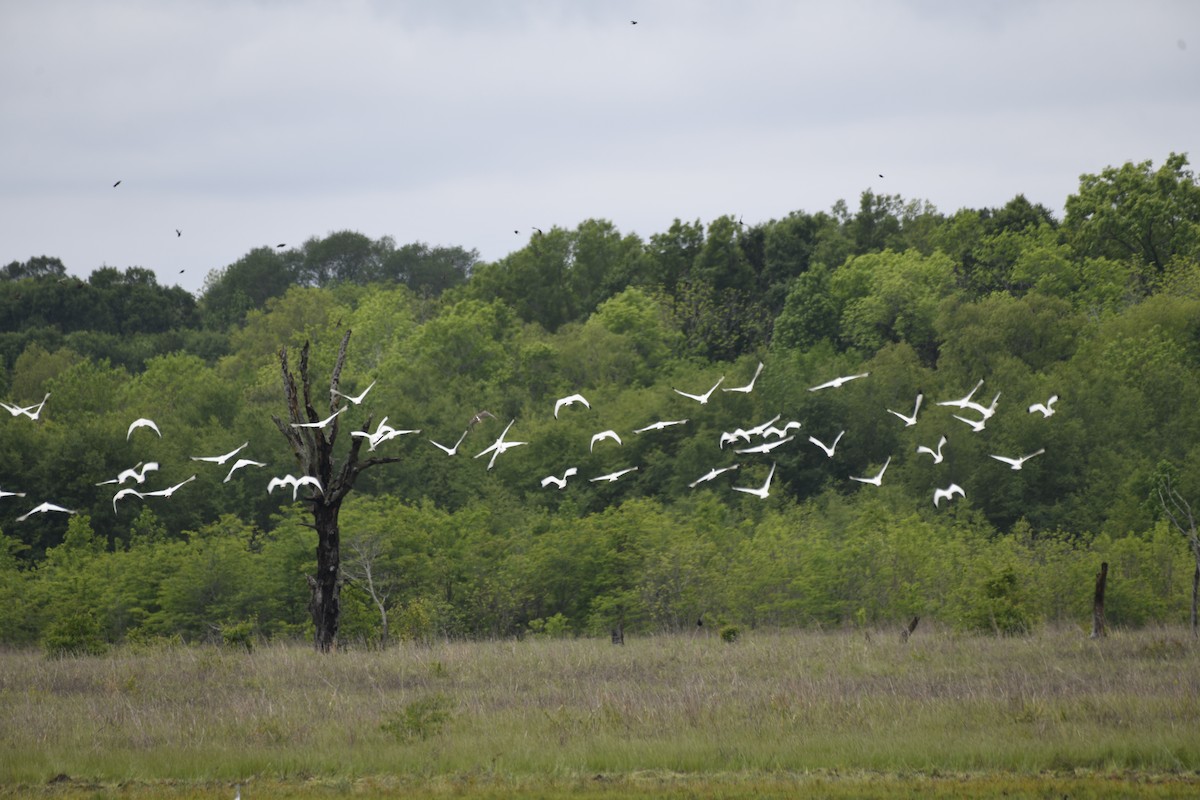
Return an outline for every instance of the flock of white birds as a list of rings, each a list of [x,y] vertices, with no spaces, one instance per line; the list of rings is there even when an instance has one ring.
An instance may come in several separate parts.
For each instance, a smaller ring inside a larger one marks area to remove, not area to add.
[[[717,445],[723,453],[729,445],[733,455],[764,455],[795,440],[802,423],[794,419],[777,425],[782,414],[750,428],[722,432]],[[149,473],[159,470],[158,462],[141,462],[96,485],[119,487],[111,499],[115,514],[119,502],[128,498],[169,497],[196,478],[196,473],[171,487],[141,491]],[[996,413],[1000,395],[999,391],[986,406],[972,399],[985,382],[981,379],[964,397],[936,403],[975,415],[952,414],[977,434]],[[400,436],[422,433],[419,429],[398,429],[389,425],[385,416],[373,432],[352,430],[351,437],[363,437],[372,451],[380,444]],[[509,422],[494,442],[472,457],[476,459],[490,456],[486,469],[492,469],[502,454],[529,442],[506,439],[516,419]],[[325,492],[317,477],[285,475],[268,480],[267,491],[291,487],[295,502],[301,487],[309,486],[318,494]],[[51,394],[47,393],[40,403],[25,407],[0,401],[0,406],[13,416],[38,421]],[[452,446],[428,440],[448,456],[456,456],[472,426],[495,415],[483,410],[470,419],[468,427]],[[773,461],[764,482],[758,486],[730,486],[732,490],[767,500],[777,466]],[[540,479],[541,488],[565,489],[570,479],[580,474],[578,467],[570,466],[560,476],[550,475]],[[741,464],[736,461],[714,467],[688,484],[690,489],[713,480],[725,473],[740,469]],[[853,381],[870,377],[868,372],[837,377],[809,388],[810,392],[838,389]],[[1046,452],[1043,448],[1018,456],[991,454],[991,458],[1019,471],[1027,461]],[[961,486],[951,481],[947,487],[934,489],[932,500],[934,506],[966,495]],[[555,400],[553,413],[556,420],[565,408],[578,405],[591,409],[591,403],[578,392]],[[934,465],[942,463],[948,437],[942,434],[935,446],[917,445],[916,454],[930,456]],[[226,453],[213,456],[191,456],[191,460],[224,466],[250,444],[246,442]],[[911,413],[885,409],[909,427],[916,425],[925,395],[918,392]],[[835,458],[836,449],[846,431],[842,430],[828,443],[809,434],[806,440],[830,458]],[[20,523],[35,514],[51,512],[74,514],[78,512],[46,500],[16,519]],[[700,395],[673,388],[678,395],[706,406],[725,380],[724,376]],[[688,419],[658,420],[631,431],[638,435],[689,423]],[[163,436],[155,421],[140,417],[128,425],[127,442],[141,429]],[[880,487],[892,459],[889,455],[875,475],[850,477],[851,481]],[[594,434],[589,441],[589,453],[603,442],[624,443],[618,431],[607,429]],[[223,482],[229,482],[240,469],[267,467],[267,463],[238,457],[230,466]],[[1046,402],[1029,405],[1026,412],[1048,418],[1054,414],[1059,395],[1052,395]],[[587,479],[591,482],[614,482],[640,468],[634,465]],[[348,408],[346,404],[322,420],[308,423],[292,423],[292,427],[324,429]],[[744,386],[720,388],[722,392],[750,394],[765,365],[760,361],[751,379]],[[357,396],[334,392],[353,405],[361,404],[376,383],[372,383]],[[0,489],[0,497],[26,497],[26,493]]]

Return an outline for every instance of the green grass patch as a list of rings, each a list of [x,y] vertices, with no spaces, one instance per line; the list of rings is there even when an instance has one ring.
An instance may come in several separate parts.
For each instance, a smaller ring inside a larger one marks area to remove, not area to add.
[[[402,796],[520,796],[706,797],[793,796],[798,788],[822,796],[937,797],[1006,792],[1011,796],[1183,796],[1200,792],[1200,647],[1181,630],[1118,632],[1105,641],[1091,641],[1079,630],[1049,630],[1025,637],[961,636],[929,627],[905,644],[894,633],[741,631],[735,647],[715,635],[629,638],[624,648],[589,639],[543,639],[482,643],[457,642],[320,656],[304,645],[275,645],[246,650],[182,646],[50,659],[37,652],[0,652],[0,796],[107,797],[232,797],[234,784],[244,783],[243,797]]]

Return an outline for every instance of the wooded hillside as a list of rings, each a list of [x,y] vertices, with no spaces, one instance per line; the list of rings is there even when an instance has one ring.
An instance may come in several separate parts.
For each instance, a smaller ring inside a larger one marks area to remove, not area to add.
[[[13,409],[0,420],[0,598],[0,641],[79,650],[155,635],[191,638],[303,635],[315,537],[287,489],[267,493],[268,480],[296,471],[286,442],[270,419],[285,408],[277,351],[310,343],[313,373],[327,378],[345,331],[352,331],[342,391],[364,397],[340,414],[345,435],[381,424],[417,431],[378,443],[379,453],[404,459],[364,473],[341,515],[348,579],[343,638],[378,639],[383,607],[394,635],[413,637],[673,630],[697,626],[891,624],[918,615],[973,629],[1015,633],[1049,619],[1090,620],[1091,576],[1108,561],[1111,624],[1186,620],[1194,561],[1186,538],[1165,518],[1156,489],[1168,474],[1183,497],[1200,502],[1200,187],[1182,154],[1157,165],[1133,162],[1083,176],[1061,219],[1019,195],[1002,207],[941,213],[931,203],[863,192],[858,205],[752,223],[732,216],[676,223],[644,240],[602,220],[520,233],[523,246],[499,261],[481,264],[472,251],[337,232],[294,249],[256,250],[211,275],[200,298],[158,283],[151,269],[102,267],[79,281],[52,255],[11,263],[0,272],[0,396]],[[503,432],[515,445],[494,459],[476,457]],[[142,483],[111,483],[125,470],[151,463]],[[113,496],[124,487],[147,493],[189,481],[169,496]],[[247,443],[227,464],[193,459],[223,454]],[[77,513],[33,513],[43,500]],[[962,493],[934,503],[934,492],[954,484]],[[161,433],[128,427],[137,418],[153,420]],[[578,392],[589,402],[556,407],[556,400]],[[563,488],[542,483],[574,467]],[[1050,415],[1028,410],[1057,396]],[[267,464],[230,470],[238,457]],[[977,407],[940,405],[969,395]]]

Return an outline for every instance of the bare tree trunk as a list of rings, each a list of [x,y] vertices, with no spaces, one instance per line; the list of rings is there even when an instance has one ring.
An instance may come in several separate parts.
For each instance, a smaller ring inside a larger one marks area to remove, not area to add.
[[[1200,627],[1198,627],[1198,598],[1200,598],[1200,554],[1196,555],[1197,566],[1194,571],[1192,585],[1191,617],[1190,619],[1193,637],[1200,635]]]
[[[1104,607],[1104,600],[1108,567],[1107,562],[1102,562],[1100,571],[1096,574],[1093,605],[1093,624],[1090,639],[1104,638],[1107,634]]]
[[[308,577],[311,594],[309,606],[314,625],[314,647],[320,652],[330,652],[335,649],[340,621],[340,593],[342,584],[340,566],[340,532],[338,522],[340,503],[332,508],[316,502],[313,509],[315,526],[318,532],[317,563],[316,575]]]
[[[339,468],[333,452],[341,420],[336,416],[323,427],[307,427],[340,410],[340,375],[345,362],[351,332],[347,330],[342,339],[330,379],[328,413],[318,413],[313,403],[309,370],[309,344],[305,344],[300,353],[299,386],[290,368],[286,346],[280,349],[279,356],[288,415],[286,421],[277,416],[273,418],[277,427],[287,440],[302,474],[316,478],[321,490],[310,490],[304,501],[311,504],[312,525],[318,536],[316,573],[307,577],[311,595],[309,605],[314,627],[314,647],[319,652],[328,653],[335,649],[340,621],[340,594],[342,583],[338,516],[342,502],[362,470],[377,464],[396,462],[399,458],[372,458],[359,462],[359,452],[364,438],[355,437]],[[369,431],[371,420],[369,415],[361,430]]]

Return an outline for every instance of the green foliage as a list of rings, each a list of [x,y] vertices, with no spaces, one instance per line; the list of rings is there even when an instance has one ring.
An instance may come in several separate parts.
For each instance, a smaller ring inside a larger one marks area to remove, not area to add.
[[[57,658],[82,655],[93,656],[103,655],[108,649],[108,644],[104,638],[102,626],[93,610],[85,607],[72,609],[58,615],[48,624],[42,637],[42,646],[48,656]]]
[[[381,590],[372,596],[344,553],[343,637],[378,641],[384,613],[396,638],[427,643],[445,637],[690,630],[698,618],[730,620],[740,627],[877,625],[916,615],[976,630],[1018,632],[1051,620],[1084,618],[1097,557],[1111,561],[1110,621],[1137,626],[1186,616],[1190,557],[1182,537],[1162,531],[1162,510],[1146,500],[1161,461],[1176,465],[1187,498],[1200,489],[1200,272],[1195,235],[1196,182],[1181,155],[1156,168],[1130,164],[1083,178],[1063,224],[1019,195],[1000,208],[939,213],[929,203],[864,192],[857,205],[748,225],[730,216],[673,224],[643,240],[602,219],[534,233],[504,260],[478,265],[472,252],[340,231],[293,248],[262,248],[212,275],[199,303],[157,285],[148,270],[101,268],[82,282],[49,257],[9,264],[0,274],[0,379],[6,402],[27,405],[51,394],[40,420],[6,416],[0,430],[3,489],[27,494],[0,501],[0,525],[7,534],[0,597],[15,612],[0,628],[0,640],[21,644],[76,635],[91,619],[103,640],[221,640],[223,627],[253,621],[256,638],[303,635],[315,541],[295,506],[263,491],[267,477],[291,471],[291,458],[269,420],[281,410],[278,348],[310,344],[313,364],[329,365],[347,328],[355,333],[341,388],[358,392],[377,381],[368,404],[348,408],[336,459],[355,428],[388,422],[423,431],[381,446],[396,462],[363,475],[343,513],[343,546],[375,540]],[[719,449],[720,434],[779,416],[804,425],[770,460]],[[959,396],[982,378],[1001,409],[983,433],[971,434],[936,401]],[[161,464],[143,489],[197,478],[174,498],[126,498],[114,509],[112,476],[148,460]],[[245,440],[245,455],[270,465],[235,473],[190,458],[227,451]],[[512,420],[511,438],[529,442],[487,467],[474,457]],[[36,515],[17,524],[41,490],[78,515]],[[769,500],[734,494],[728,488],[763,479],[772,462],[777,466]],[[932,508],[931,492],[954,479],[967,493],[948,508]],[[917,426],[905,429],[886,409],[907,410],[919,391],[925,398]],[[1014,474],[989,455],[1046,451]],[[701,390],[726,377],[707,406],[681,398],[673,388]],[[829,439],[845,429],[836,459],[825,459],[805,439]],[[876,469],[892,458],[880,492],[849,481]],[[165,435],[125,436],[137,416],[155,418]],[[836,391],[806,391],[834,375],[871,375]],[[576,391],[592,401],[553,417],[554,399]],[[566,490],[541,488],[539,478],[579,469]],[[620,431],[624,445],[588,449],[592,433]],[[1055,393],[1061,402],[1053,419],[1024,412]],[[614,485],[587,479],[633,464],[640,470]],[[944,465],[915,451],[949,435]],[[722,391],[747,381],[760,361],[766,366],[752,394]],[[707,470],[735,463],[739,471],[693,487]],[[675,428],[632,434],[654,420],[686,420]],[[428,444],[460,439],[461,451],[452,458]],[[469,424],[480,409],[495,417]]]
[[[380,729],[402,744],[408,744],[429,739],[441,733],[452,717],[453,704],[449,697],[440,693],[435,693],[417,699],[405,705],[398,714],[392,716],[381,723]]]

